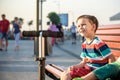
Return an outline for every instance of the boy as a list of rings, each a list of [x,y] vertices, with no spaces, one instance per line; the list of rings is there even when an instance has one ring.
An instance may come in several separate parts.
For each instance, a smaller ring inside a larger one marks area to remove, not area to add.
[[[114,62],[109,64],[107,64],[101,67],[101,68],[99,68],[93,71],[93,72],[91,72],[85,76],[84,76],[82,78],[76,78],[72,80],[105,80],[106,78],[109,78],[110,79],[110,78],[113,78],[115,80],[116,77],[117,77],[117,79],[116,80],[120,80],[120,57],[118,58],[117,61]],[[119,77],[119,78],[118,78]]]
[[[114,61],[115,61],[115,59],[110,50],[110,49],[102,40],[95,36],[95,33],[98,27],[98,21],[95,16],[89,15],[81,15],[83,16],[79,16],[77,20],[77,24],[78,32],[82,35],[80,36],[84,36],[85,40],[82,45],[82,49],[83,49],[81,54],[82,60],[80,63],[69,67],[67,71],[64,71],[62,75],[61,76],[61,80],[70,80],[76,77],[79,77],[84,76],[97,68],[98,68],[108,63],[110,63]]]

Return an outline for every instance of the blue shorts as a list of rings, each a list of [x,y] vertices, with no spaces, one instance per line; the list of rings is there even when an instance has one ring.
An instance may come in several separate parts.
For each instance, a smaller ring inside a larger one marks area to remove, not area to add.
[[[75,39],[76,41],[76,33],[72,33],[72,39]]]
[[[0,40],[2,37],[2,33],[0,31]]]
[[[1,39],[5,38],[3,39],[8,40],[8,37],[6,33],[2,33],[2,35]]]

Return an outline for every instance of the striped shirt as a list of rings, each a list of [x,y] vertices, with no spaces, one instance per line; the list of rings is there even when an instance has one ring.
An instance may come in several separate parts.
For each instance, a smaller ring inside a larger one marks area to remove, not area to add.
[[[87,44],[86,40],[82,45],[82,52],[80,56],[83,58],[89,58],[89,63],[88,61],[87,65],[95,68],[100,67],[108,63],[108,58],[107,57],[112,54],[109,47],[104,43],[106,42],[104,42],[100,39],[97,37],[95,37],[93,41],[89,44]]]

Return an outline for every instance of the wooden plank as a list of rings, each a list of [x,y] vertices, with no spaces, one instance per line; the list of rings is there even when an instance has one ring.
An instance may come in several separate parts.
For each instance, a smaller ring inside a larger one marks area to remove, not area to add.
[[[47,70],[53,74],[58,78],[60,78],[60,76],[62,73],[63,72],[49,65],[46,65],[45,68]]]
[[[120,24],[116,24],[118,25],[101,25],[96,32],[96,35],[101,39],[106,42],[106,43],[111,49],[113,55],[117,58],[120,56]]]
[[[120,42],[120,36],[111,36],[101,35],[97,35],[98,37],[104,41],[116,42]]]
[[[113,29],[120,29],[120,24],[117,24],[113,25],[100,25],[98,28],[98,30],[102,30]]]
[[[118,58],[120,55],[120,50],[111,50],[113,55]]]
[[[120,43],[116,42],[104,42],[111,48],[115,48],[120,49]]]
[[[97,30],[96,35],[116,35],[120,36],[120,29],[114,29],[110,30]]]
[[[60,67],[53,64],[49,64],[45,66],[45,69],[49,72],[53,74],[53,75],[59,79],[61,75],[64,70],[64,69]]]
[[[48,64],[51,66],[57,69],[62,72],[64,71],[64,69],[60,67],[53,64]]]

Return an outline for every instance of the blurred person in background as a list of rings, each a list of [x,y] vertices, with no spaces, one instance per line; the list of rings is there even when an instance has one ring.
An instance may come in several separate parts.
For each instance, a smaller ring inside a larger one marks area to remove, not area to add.
[[[55,23],[56,22],[51,22],[53,23],[49,26],[48,30],[53,31],[59,32],[57,31],[59,31]],[[52,42],[52,46],[54,46],[54,44],[57,44],[56,39],[57,38],[52,37],[51,44]]]
[[[16,18],[15,16],[14,20],[12,30],[14,34],[15,42],[15,50],[18,50],[19,48],[19,46],[20,34],[21,33],[20,28],[22,27],[17,16]]]
[[[0,34],[1,32],[0,41],[0,51],[4,50],[3,49],[3,38],[5,40],[5,44],[4,48],[5,46],[5,51],[7,51],[8,43],[8,33],[10,24],[9,20],[6,19],[6,15],[4,14],[1,15],[2,19],[0,22]]]
[[[71,25],[70,30],[72,34],[72,44],[76,44],[76,36],[77,28],[75,24],[74,23],[73,21],[72,23],[72,27]]]
[[[58,23],[57,27],[59,31],[59,32],[63,32],[64,34],[64,31],[61,23]],[[64,36],[60,38],[57,39],[61,42],[64,42]]]

